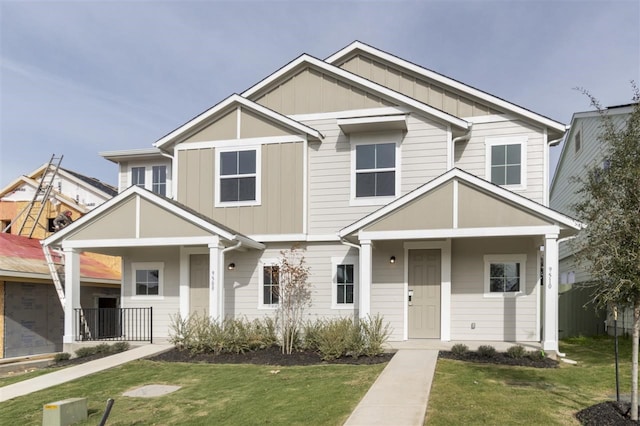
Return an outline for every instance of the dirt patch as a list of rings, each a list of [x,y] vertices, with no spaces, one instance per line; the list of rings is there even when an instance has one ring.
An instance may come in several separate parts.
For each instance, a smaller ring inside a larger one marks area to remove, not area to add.
[[[512,358],[503,353],[497,353],[490,357],[482,356],[475,352],[470,351],[462,354],[459,354],[448,351],[439,351],[439,358],[450,359],[470,362],[517,366],[540,368],[557,368],[559,363],[557,361],[550,358],[535,358],[535,359],[528,357]]]
[[[351,357],[344,357],[329,361],[323,361],[318,353],[310,351],[298,351],[291,354],[282,354],[280,347],[271,347],[265,349],[237,354],[233,353],[224,353],[216,355],[212,353],[193,354],[186,350],[179,350],[175,348],[148,359],[153,361],[174,362],[208,363],[221,364],[249,364],[283,366],[300,366],[322,364],[347,364],[366,365],[383,363],[387,362],[393,357],[394,353],[385,353],[378,356],[369,357],[363,356],[357,358]]]
[[[581,411],[576,414],[576,417],[582,425],[589,426],[609,426],[618,425],[622,426],[629,425],[635,425],[639,424],[629,419],[630,403],[618,403],[614,401],[610,401],[591,406]]]

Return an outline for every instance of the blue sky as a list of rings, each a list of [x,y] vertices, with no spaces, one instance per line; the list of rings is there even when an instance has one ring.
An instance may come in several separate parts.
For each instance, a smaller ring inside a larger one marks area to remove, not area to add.
[[[231,1],[0,1],[0,187],[46,162],[53,153],[65,155],[62,166],[116,184],[116,166],[97,155],[101,151],[152,147],[151,143],[233,93],[240,93],[303,53],[323,59],[355,40],[359,40],[568,125],[574,112],[591,109],[587,98],[573,88],[585,87],[605,105],[625,104],[631,101],[630,79],[640,80],[640,2],[634,1],[322,1]],[[558,157],[559,148],[552,150],[552,160]]]

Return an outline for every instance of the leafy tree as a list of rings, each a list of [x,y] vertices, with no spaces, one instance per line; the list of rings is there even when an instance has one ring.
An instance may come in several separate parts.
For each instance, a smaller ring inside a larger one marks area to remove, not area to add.
[[[626,122],[621,125],[615,121],[592,95],[582,88],[583,93],[589,97],[593,106],[601,113],[601,133],[599,139],[604,151],[603,162],[590,166],[585,176],[577,179],[582,187],[578,192],[581,196],[579,201],[573,206],[578,218],[587,225],[579,234],[574,243],[576,259],[591,275],[590,283],[593,287],[593,302],[597,307],[604,308],[614,306],[633,309],[632,393],[631,420],[638,420],[638,354],[640,334],[640,103],[640,93],[636,84],[632,82],[634,107]]]
[[[277,323],[279,324],[282,353],[291,354],[298,340],[299,334],[303,326],[303,316],[305,308],[310,305],[311,299],[310,283],[308,283],[309,269],[305,262],[304,249],[296,246],[290,249],[281,251],[281,258],[277,268],[272,268],[272,282],[278,283],[273,288],[277,295],[278,304],[277,317]]]

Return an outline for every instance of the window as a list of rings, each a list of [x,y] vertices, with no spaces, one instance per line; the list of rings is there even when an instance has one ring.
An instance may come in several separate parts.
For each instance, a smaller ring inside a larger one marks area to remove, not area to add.
[[[263,292],[262,303],[264,305],[278,305],[279,301],[279,266],[275,265],[263,265],[263,271],[262,294]]]
[[[517,187],[524,189],[526,172],[526,137],[517,137],[515,138],[492,138],[486,140],[487,154],[487,175],[492,183],[497,185]]]
[[[493,255],[489,256],[485,256],[485,295],[498,296],[503,296],[523,294],[525,290],[526,255]]]
[[[577,131],[575,136],[574,139],[575,149],[575,153],[577,153],[581,148],[581,132],[579,131]]]
[[[358,259],[354,257],[331,257],[333,275],[332,280],[332,308],[337,309],[352,308],[355,301],[355,290],[358,277]]]
[[[159,262],[146,262],[142,263],[132,263],[133,277],[133,296],[151,296],[156,297],[162,295],[163,277],[163,263]]]
[[[217,157],[216,169],[218,174],[217,178],[217,202],[222,203],[247,204],[251,205],[259,203],[259,157],[257,148],[248,150],[221,151]]]
[[[146,173],[145,167],[134,167],[132,168],[131,169],[131,185],[139,186],[143,188],[145,187],[145,171]]]
[[[380,144],[361,144],[355,146],[356,156],[355,178],[356,180],[356,198],[363,197],[370,197],[391,196],[395,196],[395,187],[396,147],[395,143],[384,143]]]
[[[157,194],[164,196],[166,196],[166,166],[152,166],[152,191]]]

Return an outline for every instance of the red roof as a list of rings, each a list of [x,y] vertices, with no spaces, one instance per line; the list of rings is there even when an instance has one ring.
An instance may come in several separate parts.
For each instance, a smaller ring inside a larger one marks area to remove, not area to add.
[[[31,273],[50,275],[40,240],[4,233],[0,233],[0,271]],[[80,258],[81,265],[80,270],[82,278],[96,280],[114,280],[119,281],[121,277],[119,272],[99,261],[81,253]],[[61,257],[53,253],[53,261],[57,263],[61,263]]]

